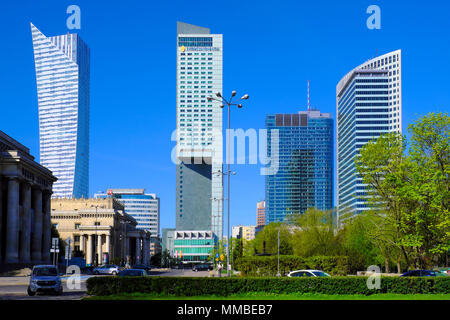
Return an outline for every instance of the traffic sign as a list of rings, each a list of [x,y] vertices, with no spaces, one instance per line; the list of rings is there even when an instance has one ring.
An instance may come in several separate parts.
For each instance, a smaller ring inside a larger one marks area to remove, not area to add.
[[[69,236],[65,241],[66,244],[69,245],[72,243],[72,240]]]
[[[222,260],[224,260],[224,255],[222,253],[220,256],[220,260],[224,261]]]
[[[59,238],[55,237],[53,238],[52,239],[52,247],[54,248],[58,248],[59,246]]]
[[[50,251],[51,252],[55,253],[59,253],[59,249],[57,249],[51,248]]]

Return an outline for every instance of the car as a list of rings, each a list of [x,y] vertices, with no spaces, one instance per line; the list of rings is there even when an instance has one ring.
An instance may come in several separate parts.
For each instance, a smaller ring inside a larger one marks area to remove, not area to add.
[[[203,264],[197,264],[192,267],[192,270],[196,272],[199,271],[206,271],[213,270],[214,268],[211,264],[205,263]]]
[[[148,274],[146,270],[144,269],[124,269],[126,270],[122,270],[119,274],[119,276],[148,276]]]
[[[444,274],[437,271],[431,270],[411,270],[401,275],[401,277],[422,277],[433,276],[431,277],[440,276],[448,276]]]
[[[93,274],[96,275],[103,274],[118,275],[120,271],[120,269],[117,265],[107,264],[93,269]]]
[[[57,295],[61,295],[63,292],[63,286],[58,271],[57,267],[53,265],[37,265],[33,267],[27,292],[29,296],[33,296],[39,292],[52,292]]]
[[[291,277],[330,277],[330,275],[320,270],[296,270],[291,272],[286,276]]]
[[[151,266],[143,264],[138,264],[134,266],[133,265],[132,269],[139,269],[147,271],[150,271],[151,270]]]

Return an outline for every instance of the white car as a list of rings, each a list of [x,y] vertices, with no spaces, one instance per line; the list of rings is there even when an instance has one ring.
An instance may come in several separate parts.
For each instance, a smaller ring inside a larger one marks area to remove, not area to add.
[[[107,264],[93,269],[93,274],[97,275],[102,274],[118,275],[120,271],[119,267],[116,265]]]
[[[294,271],[293,271],[288,274],[288,277],[330,277],[330,275],[320,270],[296,270]]]

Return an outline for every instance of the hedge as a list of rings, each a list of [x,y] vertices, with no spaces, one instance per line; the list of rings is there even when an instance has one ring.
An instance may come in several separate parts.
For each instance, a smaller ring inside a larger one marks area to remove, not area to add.
[[[347,275],[349,271],[348,257],[344,256],[316,256],[307,258],[303,258],[298,256],[285,255],[279,257],[280,265],[280,272],[282,276],[293,270],[304,269],[315,269],[322,270],[332,275]],[[276,276],[278,271],[278,256],[254,256],[252,257],[245,257],[237,259],[236,264],[236,269],[240,271],[242,276],[251,276],[256,277],[261,276],[265,277]]]
[[[277,278],[262,278],[240,277],[235,278],[195,277],[109,277],[92,277],[87,280],[87,294],[100,296],[127,293],[147,293],[178,296],[203,296],[208,295],[227,296],[231,294],[239,294],[251,292],[260,292],[280,294],[299,293],[346,294],[359,294],[368,295],[378,293],[416,294],[450,294],[450,277],[381,277],[380,290],[368,289],[367,282],[367,277],[332,277],[292,278],[285,277]]]

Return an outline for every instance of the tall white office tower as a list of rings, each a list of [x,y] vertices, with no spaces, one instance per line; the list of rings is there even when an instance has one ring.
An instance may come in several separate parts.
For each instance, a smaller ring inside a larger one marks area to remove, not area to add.
[[[338,217],[341,222],[347,218],[368,209],[362,197],[366,194],[366,188],[356,171],[355,160],[360,148],[369,141],[378,137],[383,134],[391,132],[401,133],[402,127],[402,120],[401,116],[402,108],[401,54],[401,49],[369,60],[348,73],[341,79],[336,88],[337,113],[337,173]]]
[[[176,183],[176,230],[211,230],[220,240],[222,236],[222,212],[223,184],[222,165],[222,110],[219,102],[209,102],[206,98],[218,92],[222,93],[222,63],[223,59],[222,34],[210,34],[209,29],[184,23],[178,21],[177,26],[177,122],[176,153],[177,162]]]
[[[58,180],[53,187],[53,197],[62,197],[71,198],[88,197],[89,189],[89,113],[90,67],[90,50],[77,34],[69,34],[51,37],[47,37],[31,23],[32,38],[34,51],[39,113],[40,154],[40,163],[52,171]]]

